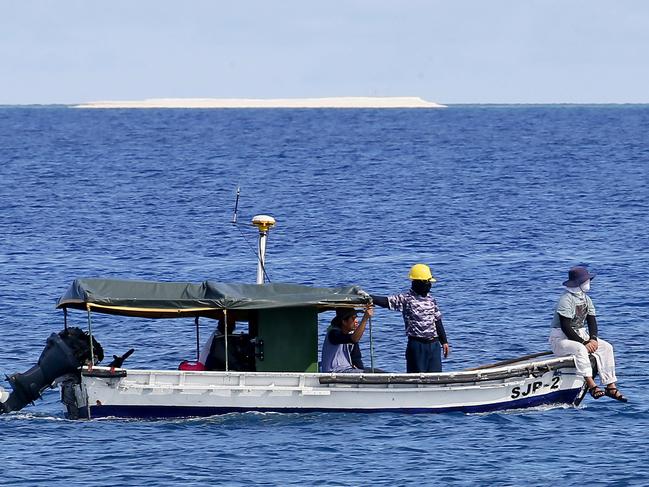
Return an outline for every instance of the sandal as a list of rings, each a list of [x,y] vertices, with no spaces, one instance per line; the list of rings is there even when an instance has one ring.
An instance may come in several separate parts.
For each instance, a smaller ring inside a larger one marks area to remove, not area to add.
[[[607,387],[605,390],[605,395],[616,400],[623,402],[628,402],[628,399],[616,388],[615,387],[611,388]]]
[[[596,386],[591,387],[587,390],[594,399],[598,399],[604,396],[606,393]]]

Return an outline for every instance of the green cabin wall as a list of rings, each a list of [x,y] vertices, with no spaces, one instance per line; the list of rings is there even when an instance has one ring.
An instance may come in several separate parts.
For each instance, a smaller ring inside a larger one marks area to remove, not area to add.
[[[258,315],[258,338],[263,340],[264,360],[256,359],[256,370],[264,372],[276,371],[287,372],[318,372],[318,318],[316,308],[285,308],[281,309],[259,310]]]

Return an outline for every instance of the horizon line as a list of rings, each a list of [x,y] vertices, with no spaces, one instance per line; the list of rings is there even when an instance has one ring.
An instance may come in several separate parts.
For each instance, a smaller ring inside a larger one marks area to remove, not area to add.
[[[323,97],[319,98],[292,98],[272,99],[250,98],[155,98],[136,101],[114,101],[78,102],[66,103],[62,102],[20,103],[0,103],[0,107],[58,107],[104,109],[249,109],[292,108],[298,109],[331,108],[375,108],[379,109],[390,108],[445,108],[453,106],[600,106],[623,105],[649,105],[649,101],[645,102],[630,101],[600,102],[570,102],[564,101],[542,102],[459,102],[443,103],[430,102],[418,97]],[[350,100],[361,100],[365,103],[354,103]]]

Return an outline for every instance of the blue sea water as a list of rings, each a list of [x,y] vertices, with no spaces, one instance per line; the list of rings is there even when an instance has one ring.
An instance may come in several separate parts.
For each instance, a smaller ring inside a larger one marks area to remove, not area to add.
[[[579,409],[550,408],[479,415],[317,414],[231,414],[212,418],[165,421],[66,421],[56,390],[48,391],[36,405],[0,418],[0,485],[569,485],[649,485],[647,323],[649,319],[649,106],[454,106],[441,110],[85,110],[62,107],[0,107],[0,373],[24,371],[37,361],[48,334],[62,328],[63,317],[53,305],[75,277],[94,277],[251,282],[255,281],[254,230],[230,225],[237,185],[241,187],[240,221],[259,213],[273,214],[278,222],[269,239],[267,264],[270,280],[330,286],[354,283],[378,295],[407,288],[407,272],[412,263],[428,262],[439,280],[432,290],[441,306],[452,349],[444,370],[456,370],[546,349],[551,314],[570,265],[585,264],[597,274],[591,294],[599,313],[600,335],[615,345],[620,387],[631,402],[587,399]],[[128,320],[95,316],[93,330],[109,355],[135,347],[130,367],[172,367],[195,354],[193,322]],[[376,365],[394,371],[405,370],[403,326],[399,314],[378,309],[373,323]],[[72,324],[85,326],[84,314],[72,314]],[[366,336],[361,344],[367,362],[370,348]]]

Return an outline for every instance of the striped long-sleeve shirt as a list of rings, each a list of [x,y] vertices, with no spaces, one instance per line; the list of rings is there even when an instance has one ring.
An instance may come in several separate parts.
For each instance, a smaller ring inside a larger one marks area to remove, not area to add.
[[[438,333],[437,322],[441,324],[442,314],[435,300],[431,295],[421,296],[410,290],[407,292],[395,295],[387,296],[388,305],[389,309],[400,311],[402,312],[406,335],[431,340],[436,338],[445,339],[445,333]]]

